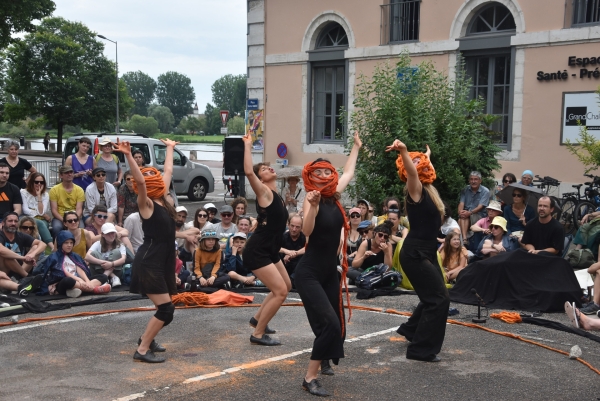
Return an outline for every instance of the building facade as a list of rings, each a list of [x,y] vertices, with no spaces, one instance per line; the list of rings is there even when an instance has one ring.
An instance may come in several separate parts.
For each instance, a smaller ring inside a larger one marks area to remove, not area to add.
[[[263,115],[264,161],[273,161],[281,156],[281,144],[286,144],[288,164],[300,166],[325,154],[338,168],[344,165],[344,144],[349,135],[337,118],[341,109],[353,110],[354,90],[359,73],[370,76],[375,66],[387,59],[393,61],[403,51],[409,53],[415,65],[424,60],[431,60],[437,69],[446,71],[450,78],[454,77],[458,54],[463,55],[468,73],[473,81],[473,96],[483,96],[487,101],[487,113],[501,116],[492,128],[502,133],[496,139],[503,150],[499,157],[502,167],[496,177],[510,171],[519,177],[525,169],[531,169],[535,174],[552,176],[566,183],[583,182],[583,167],[564,145],[565,140],[577,140],[580,121],[600,139],[600,119],[596,91],[600,85],[600,0],[328,0],[324,1],[248,0],[248,97],[257,100]]]

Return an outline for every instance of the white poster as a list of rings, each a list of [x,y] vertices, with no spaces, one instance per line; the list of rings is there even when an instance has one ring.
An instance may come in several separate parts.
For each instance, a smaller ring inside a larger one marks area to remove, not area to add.
[[[563,95],[561,142],[562,145],[568,140],[572,143],[578,143],[581,126],[585,126],[590,134],[600,141],[600,98],[598,94],[594,92],[582,92],[572,93],[564,92]]]

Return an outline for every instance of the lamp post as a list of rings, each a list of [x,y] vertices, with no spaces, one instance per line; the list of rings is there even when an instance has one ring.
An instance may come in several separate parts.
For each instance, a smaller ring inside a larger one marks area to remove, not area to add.
[[[120,133],[119,124],[119,90],[118,67],[118,48],[117,41],[113,41],[109,39],[102,35],[97,35],[97,37],[106,40],[115,44],[115,55],[116,77],[116,126],[115,130],[117,135]]]

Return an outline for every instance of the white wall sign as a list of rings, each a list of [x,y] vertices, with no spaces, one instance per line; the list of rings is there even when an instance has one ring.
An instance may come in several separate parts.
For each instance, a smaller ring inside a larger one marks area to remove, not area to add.
[[[563,92],[562,122],[561,125],[561,144],[565,144],[568,139],[572,143],[578,143],[581,126],[587,127],[588,133],[592,135],[598,140],[600,140],[600,98],[598,94],[594,92]]]

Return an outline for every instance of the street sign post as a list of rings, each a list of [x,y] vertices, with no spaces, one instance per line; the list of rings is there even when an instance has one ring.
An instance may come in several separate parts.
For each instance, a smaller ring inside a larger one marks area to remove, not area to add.
[[[228,134],[228,128],[226,127],[222,127],[220,131],[221,134],[226,135]]]
[[[277,147],[277,153],[278,157],[282,159],[286,157],[288,152],[287,145],[284,143],[280,143]]]
[[[253,98],[251,99],[247,99],[247,105],[246,109],[249,110],[258,110],[259,108],[259,101],[257,98]]]
[[[220,115],[223,128],[224,127],[226,127],[228,118],[229,112],[228,110],[220,110]]]

